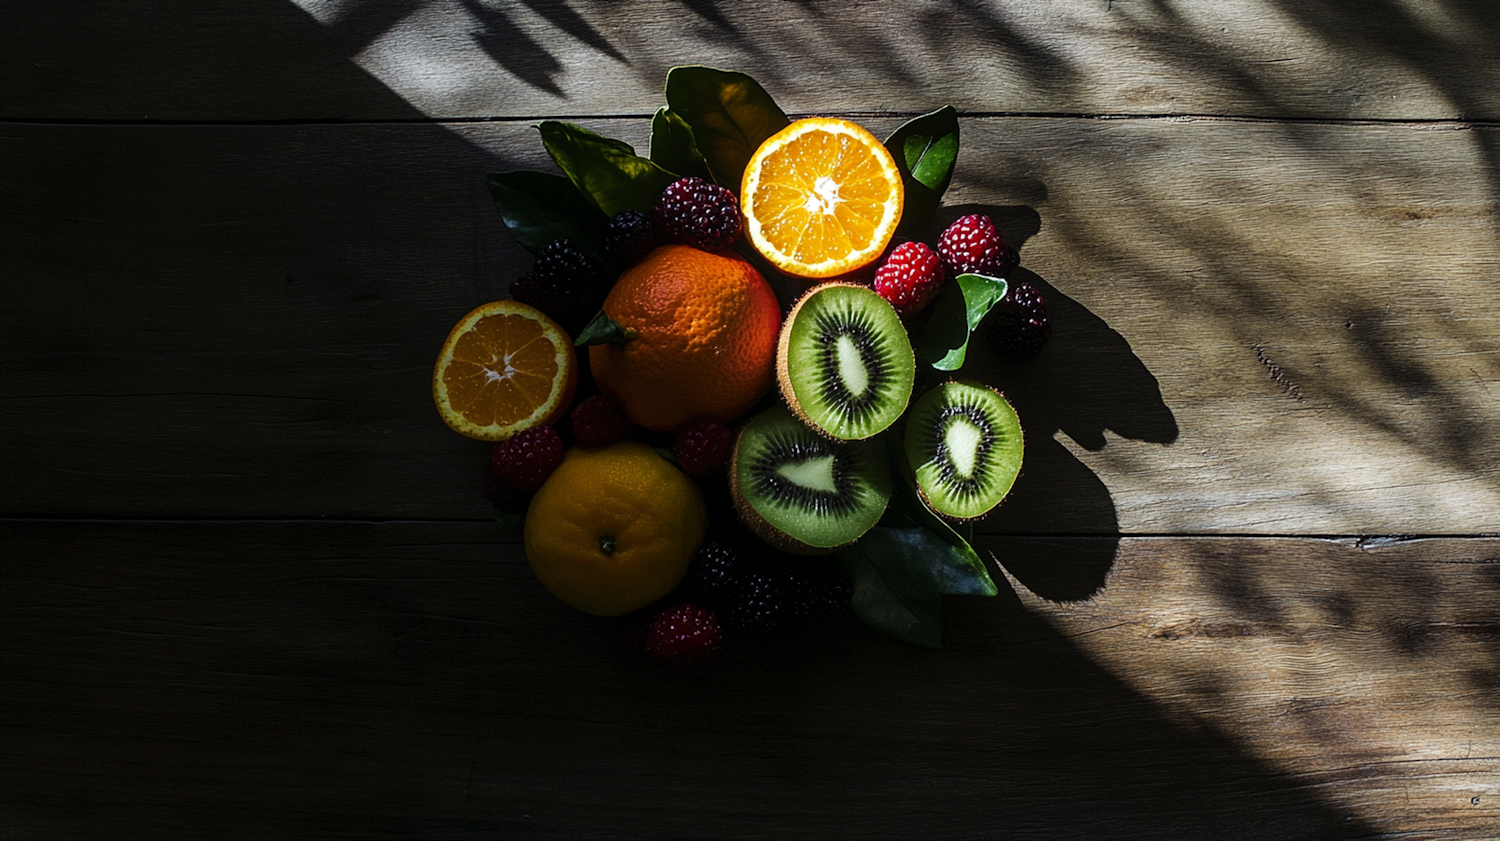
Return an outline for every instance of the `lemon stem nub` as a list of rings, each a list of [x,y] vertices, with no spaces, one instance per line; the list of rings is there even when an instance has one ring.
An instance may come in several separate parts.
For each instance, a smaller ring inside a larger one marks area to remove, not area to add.
[[[601,310],[579,333],[575,340],[575,346],[582,347],[610,343],[622,343],[637,337],[636,331],[615,321]]]
[[[600,538],[599,545],[602,552],[607,555],[611,555],[616,548],[615,538],[607,536]]]

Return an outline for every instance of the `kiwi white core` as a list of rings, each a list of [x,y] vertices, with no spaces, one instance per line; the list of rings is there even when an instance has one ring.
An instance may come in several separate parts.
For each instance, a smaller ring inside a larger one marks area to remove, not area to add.
[[[856,397],[863,396],[869,387],[870,378],[864,357],[854,339],[847,334],[838,336],[836,341],[838,373],[849,393]]]
[[[777,474],[791,483],[810,490],[833,493],[839,491],[834,474],[836,457],[831,454],[825,456],[787,463],[776,467]]]
[[[945,443],[953,468],[958,475],[964,478],[972,478],[976,466],[979,450],[984,438],[984,431],[965,417],[958,417],[952,421],[944,432]]]

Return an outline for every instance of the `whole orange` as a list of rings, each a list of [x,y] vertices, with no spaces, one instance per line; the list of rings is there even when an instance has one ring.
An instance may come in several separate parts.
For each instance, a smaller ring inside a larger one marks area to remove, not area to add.
[[[538,491],[529,506],[524,525],[524,547],[529,562],[542,585],[566,604],[595,615],[618,616],[643,607],[668,594],[681,580],[707,528],[706,506],[696,483],[645,443],[624,441],[604,448],[572,448]]]
[[[631,337],[590,347],[589,364],[598,386],[616,400],[635,424],[657,431],[672,432],[694,418],[707,418],[727,423],[747,412],[774,382],[776,347],[782,315],[773,289],[753,266],[733,254],[711,253],[685,245],[668,245],[657,248],[619,278],[603,304],[603,311]]]

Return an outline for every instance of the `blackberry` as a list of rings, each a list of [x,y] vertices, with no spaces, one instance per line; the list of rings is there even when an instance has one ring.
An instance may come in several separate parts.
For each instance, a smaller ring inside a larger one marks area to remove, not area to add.
[[[841,618],[851,613],[852,579],[836,565],[811,559],[796,559],[783,572],[782,589],[786,596],[788,618],[798,621],[815,621]]]
[[[722,607],[735,603],[739,598],[744,586],[744,579],[749,570],[737,551],[724,543],[711,541],[700,547],[690,565],[683,584],[696,596],[709,605]]]
[[[752,633],[763,633],[772,631],[779,627],[786,614],[786,597],[781,588],[779,577],[756,571],[749,571],[742,577],[740,592],[737,599],[728,607],[726,619],[732,629]]]
[[[1035,286],[1025,279],[1014,279],[1011,284],[1006,296],[992,308],[985,322],[988,335],[995,347],[1004,355],[1016,361],[1024,361],[1038,356],[1051,333],[1051,324],[1046,300]]]
[[[605,246],[607,258],[620,268],[628,267],[639,261],[656,246],[655,230],[649,213],[634,209],[626,209],[617,214],[611,221],[606,232]]]
[[[730,248],[741,233],[742,223],[738,200],[729,190],[694,176],[689,176],[672,183],[665,188],[652,212],[652,221],[661,240],[696,247],[706,251],[721,251]]]
[[[549,245],[537,256],[531,271],[512,283],[510,293],[512,298],[535,307],[556,321],[571,334],[575,334],[598,312],[609,289],[610,278],[601,264],[578,249],[569,240],[558,240]]]

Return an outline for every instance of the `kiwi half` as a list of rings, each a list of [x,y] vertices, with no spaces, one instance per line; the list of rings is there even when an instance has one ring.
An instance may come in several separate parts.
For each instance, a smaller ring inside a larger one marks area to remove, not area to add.
[[[1009,492],[1019,474],[1023,455],[1023,437],[1018,415],[1001,394],[987,386],[969,381],[952,381],[934,388],[913,403],[904,434],[904,448],[922,498],[935,513],[962,521],[982,516],[1000,503]]]
[[[889,456],[879,441],[835,441],[814,432],[785,407],[775,406],[754,416],[739,433],[731,460],[730,477],[731,493],[742,520],[762,539],[786,551],[804,554],[822,553],[855,541],[879,520],[891,499],[892,487]]]
[[[891,304],[867,286],[836,282],[816,286],[799,299],[784,321],[778,342],[777,365],[779,387],[786,402],[803,422],[826,435],[843,440],[862,440],[878,434],[899,418],[909,403],[915,374],[914,353],[903,324]]]

